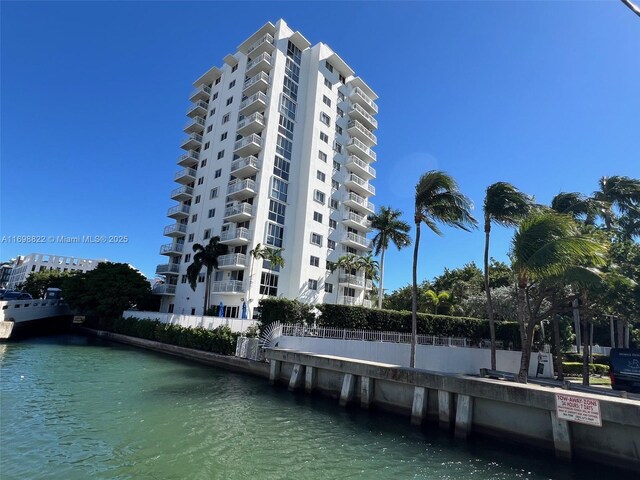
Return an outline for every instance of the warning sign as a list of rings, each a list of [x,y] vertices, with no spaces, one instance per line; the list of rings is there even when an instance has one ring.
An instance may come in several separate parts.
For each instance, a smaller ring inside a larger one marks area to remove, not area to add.
[[[556,411],[558,419],[561,419],[574,422],[597,426],[602,426],[601,414],[600,411],[599,400],[591,398],[587,398],[556,393]]]

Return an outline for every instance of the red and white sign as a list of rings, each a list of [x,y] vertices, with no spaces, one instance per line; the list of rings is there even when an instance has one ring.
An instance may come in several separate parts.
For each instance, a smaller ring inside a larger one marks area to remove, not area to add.
[[[590,398],[575,396],[558,393],[556,395],[556,411],[558,419],[602,427],[599,400]]]

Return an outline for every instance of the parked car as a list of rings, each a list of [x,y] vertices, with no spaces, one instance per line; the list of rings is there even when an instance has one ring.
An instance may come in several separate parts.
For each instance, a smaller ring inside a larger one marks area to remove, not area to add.
[[[612,388],[615,390],[623,390],[634,393],[640,393],[640,349],[629,349],[613,348],[610,353],[610,375]]]
[[[25,300],[32,299],[32,297],[29,293],[17,291],[5,291],[2,300]]]

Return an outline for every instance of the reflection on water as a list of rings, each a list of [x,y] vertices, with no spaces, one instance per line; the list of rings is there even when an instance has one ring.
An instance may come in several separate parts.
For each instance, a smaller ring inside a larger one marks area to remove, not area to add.
[[[516,479],[592,479],[609,477],[610,472],[601,467],[588,466],[579,470],[524,447],[510,447],[482,440],[470,443],[456,442],[445,434],[409,427],[407,419],[357,410],[341,410],[333,400],[289,393],[269,386],[268,382],[80,336],[59,336],[0,345],[2,407],[0,411],[1,429],[0,470],[3,479],[285,479]]]

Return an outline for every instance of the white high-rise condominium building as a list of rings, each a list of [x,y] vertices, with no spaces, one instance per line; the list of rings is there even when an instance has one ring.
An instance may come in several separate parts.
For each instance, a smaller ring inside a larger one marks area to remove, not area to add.
[[[155,271],[166,279],[155,291],[163,296],[161,311],[183,314],[203,314],[206,269],[202,270],[195,293],[186,278],[187,267],[193,262],[193,243],[205,244],[216,235],[228,248],[228,254],[221,257],[210,288],[210,305],[224,304],[225,316],[240,317],[245,303],[250,318],[260,299],[268,295],[296,299],[306,303],[370,304],[368,297],[371,286],[362,271],[327,270],[327,263],[347,254],[366,255],[370,252],[367,215],[374,213],[372,180],[377,175],[371,165],[375,160],[377,94],[335,53],[322,42],[312,47],[302,34],[292,31],[283,20],[266,24],[240,45],[236,53],[225,56],[222,67],[213,67],[195,81],[185,127],[186,137],[180,147],[186,151],[177,160],[181,168],[175,175],[176,186],[170,197],[178,203],[169,209],[168,216],[176,221],[164,228],[164,234],[172,240],[159,250],[169,260]],[[272,271],[270,264],[249,254],[258,244],[282,250],[285,266]]]

